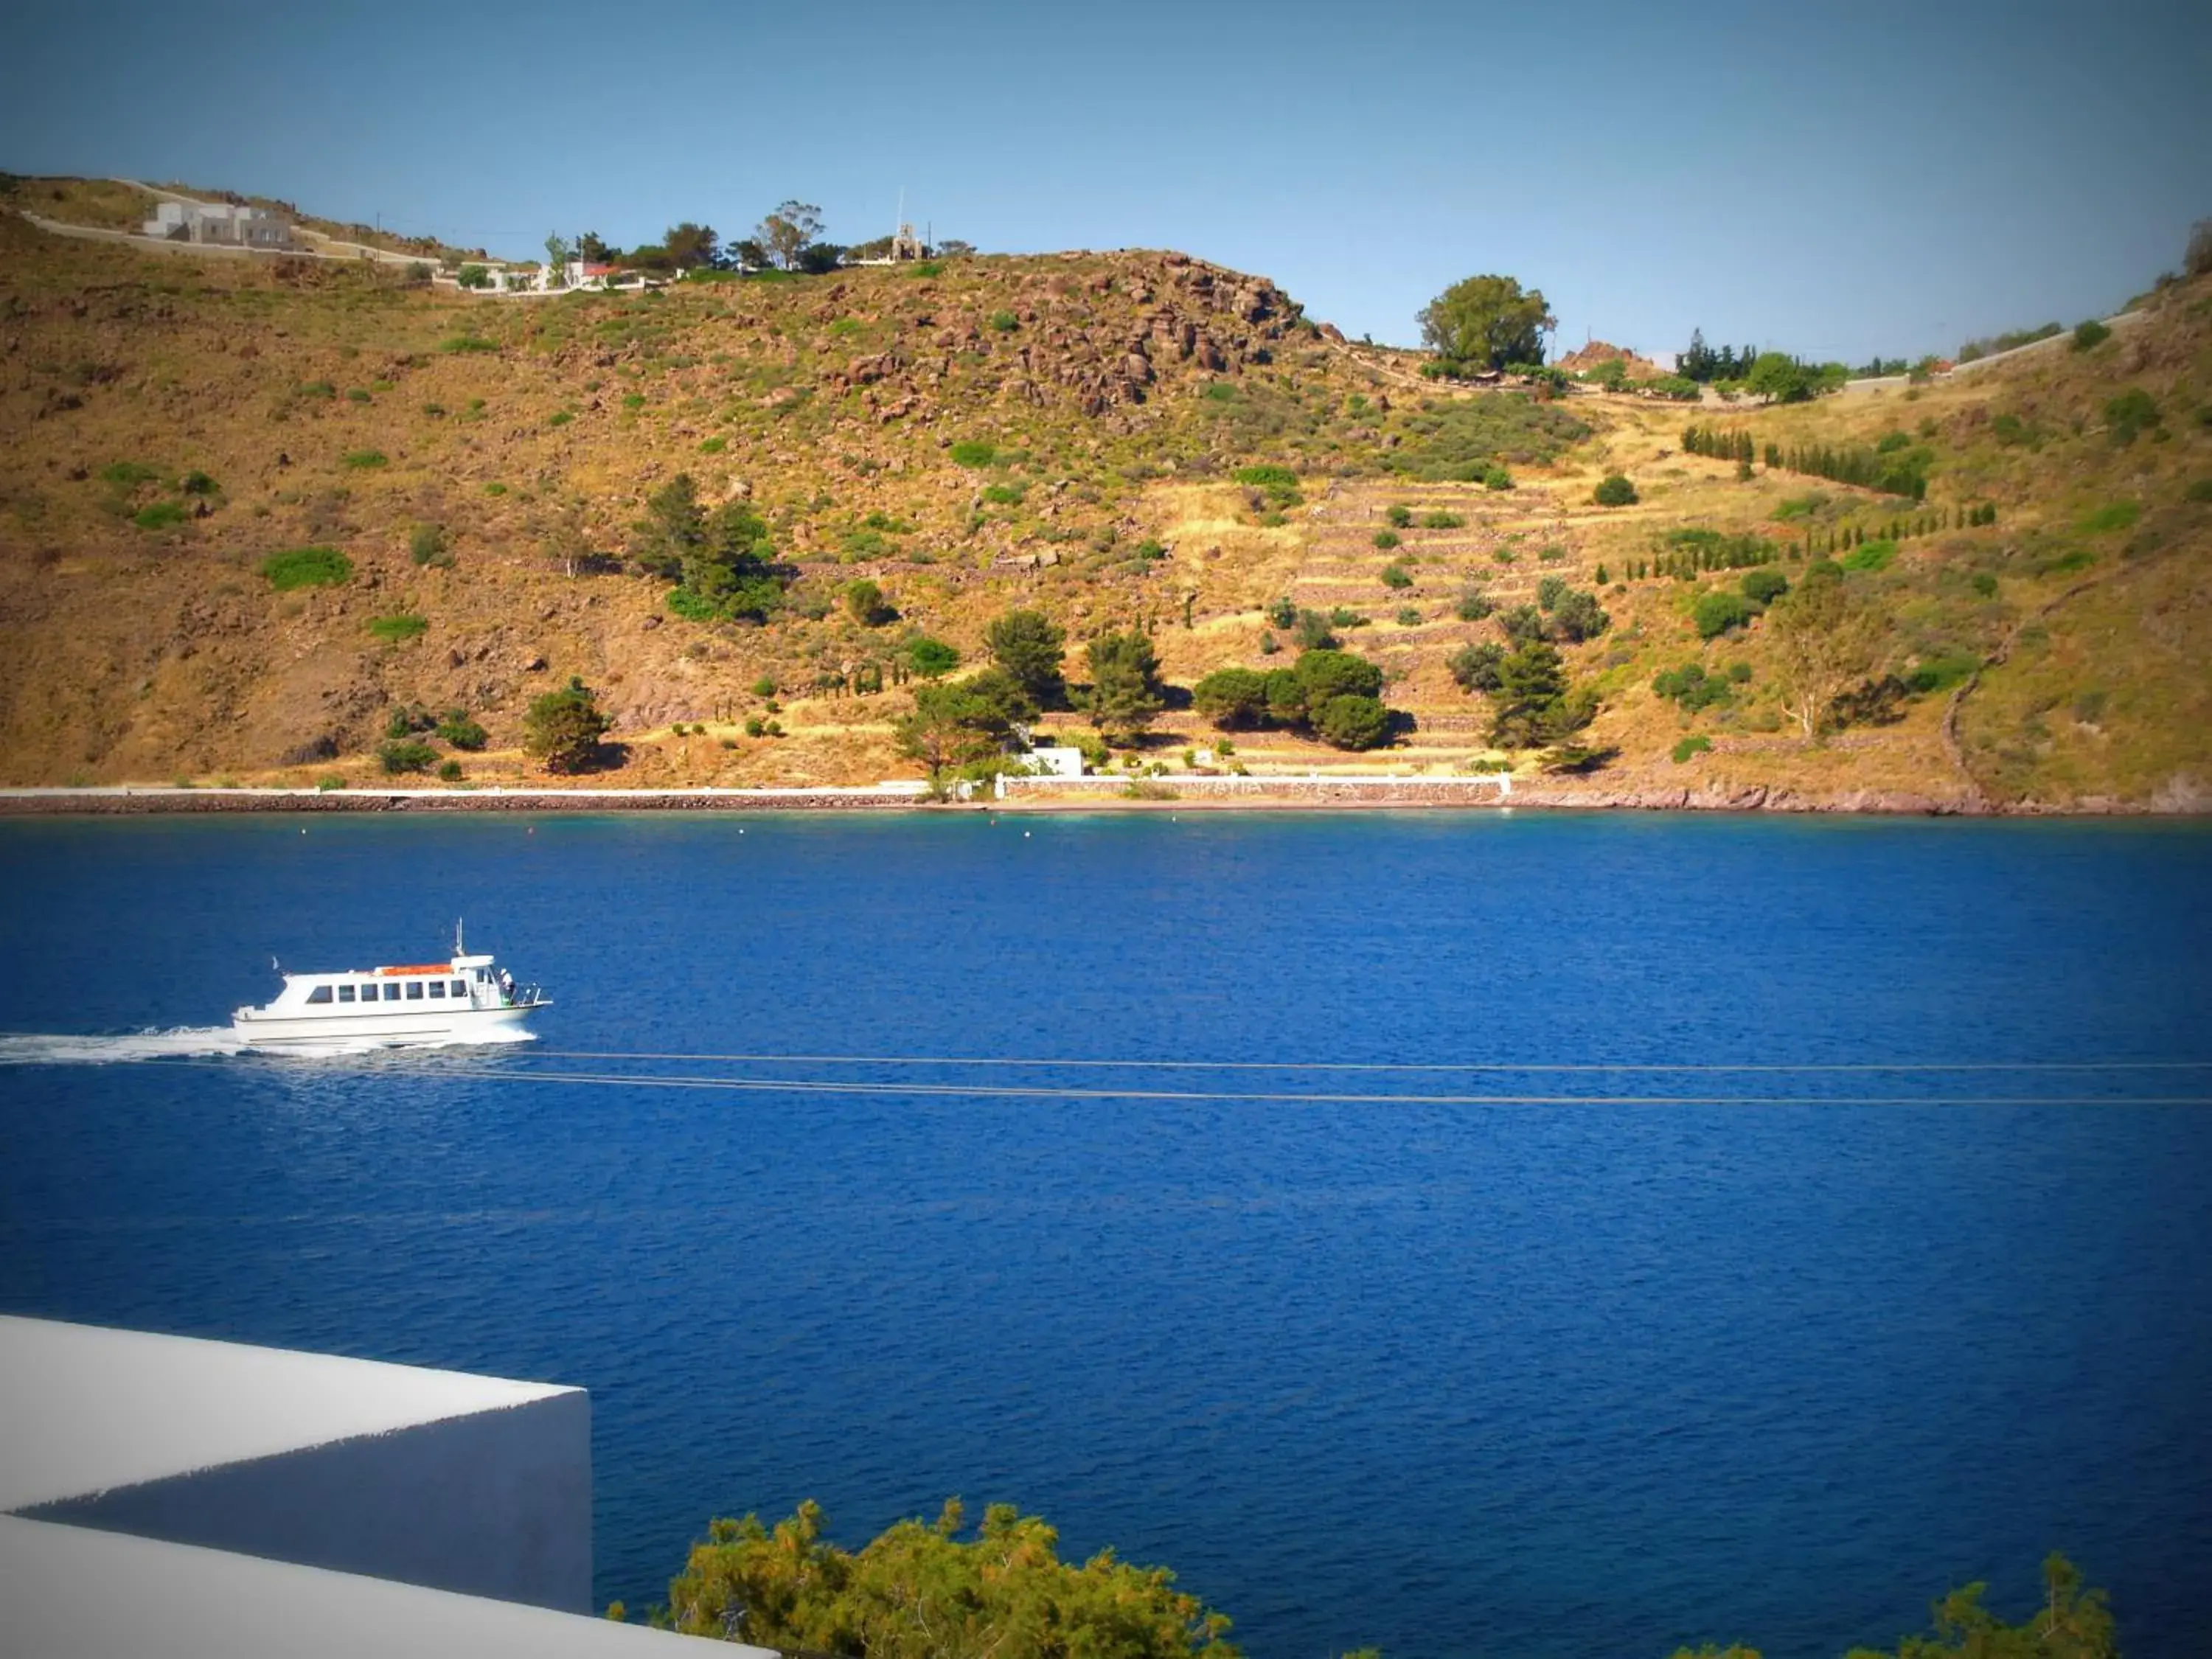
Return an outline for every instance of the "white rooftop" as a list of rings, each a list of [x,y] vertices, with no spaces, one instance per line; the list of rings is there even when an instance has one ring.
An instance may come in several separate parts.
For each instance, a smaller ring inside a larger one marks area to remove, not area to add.
[[[0,1498],[3,1512],[228,1464],[580,1392],[570,1388],[301,1352],[0,1316]]]
[[[691,1638],[556,1610],[538,1595],[498,1599],[399,1580],[411,1563],[392,1531],[451,1534],[459,1553],[501,1563],[569,1562],[589,1581],[588,1396],[574,1388],[215,1341],[0,1316],[0,1654],[92,1659],[218,1653],[240,1658],[501,1654],[551,1659],[699,1650]],[[729,1659],[776,1659],[761,1648],[727,1646]],[[297,1519],[319,1537],[296,1544],[288,1528]]]

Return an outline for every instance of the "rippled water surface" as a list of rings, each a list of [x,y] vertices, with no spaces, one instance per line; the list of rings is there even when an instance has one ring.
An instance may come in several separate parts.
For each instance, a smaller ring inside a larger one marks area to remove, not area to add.
[[[655,1600],[708,1516],[822,1500],[848,1542],[957,1494],[1045,1513],[1075,1553],[1110,1543],[1230,1612],[1254,1655],[1664,1655],[1679,1641],[1749,1639],[1783,1656],[1895,1640],[1948,1584],[1983,1577],[2023,1611],[2042,1553],[2061,1547],[2112,1590],[2131,1656],[2194,1654],[2212,1626],[2212,834],[2192,827],[1465,817],[354,821],[0,824],[0,1309],[586,1384],[593,1394],[599,1596]],[[228,1011],[273,991],[269,959],[309,969],[435,957],[464,912],[471,939],[556,997],[530,1045],[300,1060],[225,1053]]]

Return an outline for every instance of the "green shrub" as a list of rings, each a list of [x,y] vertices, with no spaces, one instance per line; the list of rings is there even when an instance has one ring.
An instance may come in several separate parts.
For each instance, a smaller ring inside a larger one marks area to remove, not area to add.
[[[1493,465],[1485,469],[1481,480],[1486,489],[1494,491],[1506,491],[1514,489],[1514,482],[1508,470],[1502,465]]]
[[[500,348],[495,341],[469,334],[461,334],[447,338],[440,343],[438,349],[442,353],[455,355],[495,353]]]
[[[1981,665],[1981,659],[1971,653],[1952,652],[1925,659],[1905,678],[1908,686],[1914,693],[1925,695],[1948,690],[1966,680]]]
[[[1744,574],[1739,583],[1740,589],[1747,599],[1759,605],[1768,605],[1789,590],[1790,581],[1780,570],[1770,566],[1755,568]]]
[[[949,457],[957,465],[971,469],[990,466],[996,458],[997,452],[994,445],[988,441],[970,440],[956,442],[950,447]]]
[[[1556,545],[1547,545],[1540,550],[1538,555],[1540,562],[1553,563],[1563,561],[1565,556],[1565,550]]]
[[[1479,587],[1471,586],[1463,592],[1455,606],[1455,614],[1459,620],[1470,623],[1482,620],[1492,614],[1495,609],[1494,603],[1486,593]]]
[[[1425,620],[1422,612],[1415,606],[1403,606],[1395,614],[1395,620],[1400,626],[1408,628],[1418,626]]]
[[[2135,501],[2117,501],[2087,514],[2077,524],[2078,533],[2087,535],[2107,533],[2132,527],[2141,517],[2141,504]]]
[[[1871,572],[1883,570],[1893,561],[1898,550],[1898,544],[1887,538],[1863,543],[1841,556],[1837,562],[1845,570]]]
[[[354,568],[349,557],[334,547],[312,546],[271,554],[260,563],[260,571],[276,590],[282,592],[304,587],[337,586],[349,580]]]
[[[993,313],[989,319],[990,325],[995,331],[1010,332],[1018,328],[1018,319],[1012,311],[1000,310]]]
[[[162,501],[148,506],[133,515],[132,521],[140,529],[153,530],[171,527],[185,523],[190,516],[185,509],[178,502]]]
[[[111,464],[102,468],[99,475],[103,482],[119,489],[128,490],[156,480],[160,476],[158,469],[145,464],[127,461]]]
[[[1998,588],[1998,580],[1995,574],[1988,572],[1975,573],[1972,580],[1972,585],[1977,594],[1984,599],[1992,598],[1996,594]]]
[[[211,477],[204,471],[195,470],[186,473],[180,481],[179,487],[183,494],[202,496],[210,495],[219,493],[219,485]]]
[[[1710,639],[1748,623],[1755,613],[1752,604],[1741,593],[1720,588],[1699,594],[1693,606],[1692,618],[1700,639]]]
[[[417,523],[410,532],[409,546],[410,559],[417,566],[451,568],[454,561],[449,549],[447,535],[443,525],[433,523]]]
[[[1711,751],[1712,746],[1711,739],[1704,734],[1693,734],[1683,738],[1674,745],[1671,753],[1672,761],[1677,764],[1685,763],[1698,754]]]
[[[496,497],[503,496],[508,493],[508,488],[504,483],[495,481],[485,483],[483,488],[484,494],[489,496]]]
[[[2185,499],[2192,502],[2212,502],[2212,476],[2194,481],[2189,487],[2185,494]]]
[[[715,436],[702,441],[698,447],[699,453],[708,454],[721,453],[727,448],[727,438],[721,436]]]
[[[427,772],[438,759],[437,751],[426,743],[410,738],[387,741],[379,749],[378,755],[382,769],[388,775]]]
[[[960,660],[960,653],[951,645],[927,635],[920,635],[908,641],[906,649],[908,660],[915,672],[927,678],[938,678],[957,665]]]
[[[347,780],[341,775],[326,775],[318,780],[315,787],[319,793],[345,789],[347,786]]]
[[[388,457],[382,452],[372,448],[346,453],[342,458],[343,465],[349,469],[361,470],[381,468],[388,464]]]
[[[1384,568],[1381,573],[1381,580],[1385,586],[1395,590],[1401,590],[1413,586],[1415,580],[1411,573],[1401,563],[1393,562]]]
[[[1607,507],[1619,507],[1635,503],[1638,498],[1634,485],[1625,477],[1617,473],[1609,475],[1596,486],[1593,498],[1596,504]]]
[[[302,397],[325,400],[334,400],[337,395],[337,387],[329,380],[318,380],[301,384],[297,389],[297,394]]]
[[[365,404],[373,402],[371,395],[365,388],[351,388],[345,394],[348,401]]]
[[[1020,504],[1025,497],[1026,490],[1024,486],[1012,483],[994,483],[985,488],[981,494],[984,500],[994,504],[1009,506]]]
[[[714,600],[702,596],[684,586],[679,586],[669,591],[665,602],[669,611],[683,619],[702,623],[717,619],[720,614],[720,608]]]
[[[2090,319],[2078,325],[2073,333],[2072,348],[2078,352],[2090,351],[2110,337],[2111,329],[2100,321]]]
[[[1403,505],[1392,505],[1386,509],[1385,516],[1388,522],[1393,527],[1401,529],[1407,527],[1413,523],[1413,515],[1410,508]]]
[[[1469,645],[1453,653],[1447,660],[1447,667],[1455,683],[1464,690],[1486,692],[1498,690],[1502,684],[1501,668],[1507,653],[1501,645],[1486,641]]]
[[[416,613],[397,613],[373,618],[368,624],[368,629],[374,637],[387,642],[398,642],[418,637],[427,631],[427,619]]]
[[[621,400],[621,407],[626,410],[634,411],[643,408],[647,401],[642,393],[632,392],[624,395]]]
[[[462,764],[458,759],[449,757],[437,768],[437,775],[442,781],[457,782],[463,780],[465,773]]]
[[[548,427],[556,428],[570,423],[574,419],[574,411],[561,409],[548,417]]]
[[[1431,511],[1423,515],[1420,521],[1422,528],[1435,530],[1448,530],[1463,527],[1465,521],[1462,516],[1450,511],[1439,509]]]
[[[2142,431],[2157,427],[2160,414],[2154,399],[2141,388],[2130,388],[2107,401],[2103,412],[2112,440],[2118,445],[2130,444]]]
[[[1379,550],[1387,550],[1401,545],[1401,538],[1395,531],[1384,530],[1374,533],[1371,544]]]
[[[447,713],[439,722],[435,729],[437,736],[454,748],[470,751],[482,750],[489,741],[489,734],[484,727],[462,710],[456,708]]]
[[[1686,713],[1695,714],[1711,707],[1725,706],[1733,700],[1732,675],[1708,674],[1701,664],[1692,662],[1656,675],[1651,687],[1657,696],[1675,702]]]
[[[1201,397],[1210,401],[1223,403],[1231,403],[1237,401],[1237,393],[1234,386],[1224,381],[1214,381],[1208,384],[1200,393]]]
[[[2077,549],[2041,560],[2034,567],[2035,574],[2045,576],[2070,574],[2088,568],[2095,562],[2095,556],[2087,550]]]

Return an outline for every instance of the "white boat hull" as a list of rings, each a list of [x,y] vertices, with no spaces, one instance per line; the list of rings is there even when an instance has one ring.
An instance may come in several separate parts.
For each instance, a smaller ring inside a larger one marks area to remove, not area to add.
[[[464,1004],[414,1008],[404,1005],[355,1010],[343,1007],[310,1015],[276,1016],[244,1012],[234,1018],[234,1032],[246,1045],[276,1047],[363,1042],[384,1043],[439,1043],[481,1036],[499,1027],[520,1027],[534,1010],[546,1002],[503,1006],[471,1007]]]

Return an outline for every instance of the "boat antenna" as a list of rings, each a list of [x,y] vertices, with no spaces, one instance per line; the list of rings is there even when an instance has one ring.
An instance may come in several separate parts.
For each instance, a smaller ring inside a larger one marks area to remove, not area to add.
[[[463,920],[457,917],[454,943],[454,953],[457,957],[465,954],[463,940]]]

